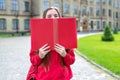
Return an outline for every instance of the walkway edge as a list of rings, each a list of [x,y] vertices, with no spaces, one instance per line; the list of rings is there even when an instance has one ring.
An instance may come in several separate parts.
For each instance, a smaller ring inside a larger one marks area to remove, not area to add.
[[[120,80],[120,77],[117,75],[113,73],[107,69],[97,64],[93,61],[88,58],[76,49],[75,50],[74,49],[75,53],[78,53],[76,54],[82,57],[87,61],[94,65],[100,69],[101,69],[113,77],[119,80]]]

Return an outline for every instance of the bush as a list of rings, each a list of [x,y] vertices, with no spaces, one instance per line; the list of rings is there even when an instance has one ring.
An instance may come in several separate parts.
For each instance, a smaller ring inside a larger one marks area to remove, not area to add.
[[[105,30],[104,28],[104,33],[102,37],[102,41],[114,41],[114,38],[111,32],[109,25],[106,25]]]

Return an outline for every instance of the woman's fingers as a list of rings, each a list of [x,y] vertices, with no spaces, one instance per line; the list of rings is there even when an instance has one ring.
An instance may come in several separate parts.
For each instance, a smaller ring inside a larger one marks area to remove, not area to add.
[[[46,44],[42,46],[41,49],[43,49],[49,45],[47,44]]]
[[[56,52],[57,52],[63,57],[67,56],[66,55],[66,52],[64,47],[59,44],[56,44],[55,47]]]
[[[42,46],[39,50],[39,54],[40,58],[42,58],[43,59],[47,53],[48,54],[50,51],[50,46],[47,45],[49,44],[46,44]]]
[[[50,49],[50,46],[47,46],[42,49],[45,51],[47,50]]]
[[[49,44],[46,44],[42,46],[39,50],[41,51],[45,51],[51,47],[47,45]]]
[[[56,44],[54,45],[60,48],[65,48],[59,44]]]
[[[52,50],[46,50],[45,52],[46,54],[50,52]]]

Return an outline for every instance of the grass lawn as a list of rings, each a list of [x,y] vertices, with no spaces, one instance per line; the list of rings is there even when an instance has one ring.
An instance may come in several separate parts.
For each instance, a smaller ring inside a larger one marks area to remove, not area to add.
[[[101,41],[101,38],[102,34],[100,34],[84,37],[79,39],[78,42],[78,50],[88,57],[88,58],[92,60],[98,64],[108,69],[114,73],[120,76],[120,32],[119,34],[115,34],[113,35],[115,39],[114,41],[110,42],[105,42]]]
[[[8,37],[12,37],[12,34],[4,34],[0,33],[0,38]]]
[[[0,33],[0,38],[7,38],[16,36],[19,37],[17,36],[22,36],[22,34],[21,33],[15,34],[12,35],[11,33],[7,33],[3,34],[5,33]],[[28,36],[30,35],[30,33],[26,33],[23,35]]]

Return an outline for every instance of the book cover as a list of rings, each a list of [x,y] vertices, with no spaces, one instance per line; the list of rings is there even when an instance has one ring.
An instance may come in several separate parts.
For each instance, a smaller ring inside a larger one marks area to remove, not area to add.
[[[37,50],[45,44],[48,43],[48,45],[52,48],[50,49],[54,49],[54,45],[57,43],[65,47],[66,49],[77,48],[77,39],[76,24],[76,19],[74,18],[64,18],[50,19],[34,18],[33,17],[30,21],[31,37],[31,47],[33,50]]]

